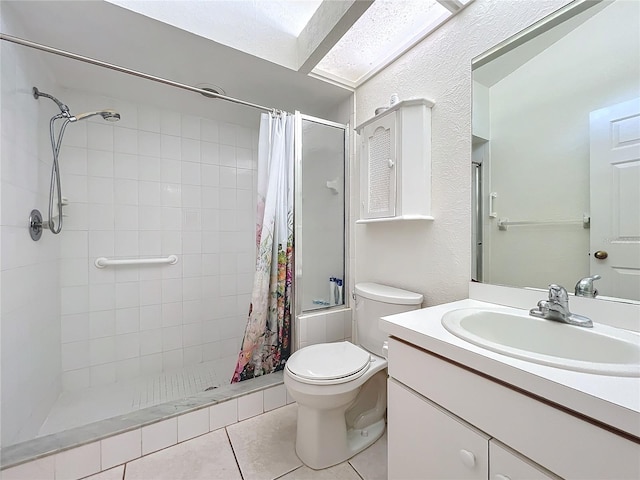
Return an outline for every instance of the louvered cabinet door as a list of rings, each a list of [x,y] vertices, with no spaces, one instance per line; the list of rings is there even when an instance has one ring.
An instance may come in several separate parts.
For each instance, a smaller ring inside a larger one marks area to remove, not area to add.
[[[397,152],[396,147],[396,114],[393,112],[368,125],[363,131],[362,139],[361,174],[361,218],[366,219],[392,217],[396,215]]]

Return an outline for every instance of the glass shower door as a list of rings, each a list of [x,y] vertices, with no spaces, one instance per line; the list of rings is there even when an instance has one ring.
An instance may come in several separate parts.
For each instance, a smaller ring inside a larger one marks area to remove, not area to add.
[[[301,313],[345,304],[346,289],[345,274],[345,181],[347,126],[297,113],[296,136],[296,204],[295,209],[296,243],[296,312]]]

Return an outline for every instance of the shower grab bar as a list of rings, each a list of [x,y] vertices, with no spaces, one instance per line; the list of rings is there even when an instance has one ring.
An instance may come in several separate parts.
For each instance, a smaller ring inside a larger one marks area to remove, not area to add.
[[[165,258],[150,258],[128,259],[108,259],[104,257],[97,258],[94,263],[97,268],[104,268],[108,266],[131,265],[154,264],[176,264],[179,258],[175,255],[171,255]]]
[[[575,224],[576,225],[582,225],[586,229],[590,228],[590,217],[588,214],[584,214],[582,220],[550,221],[509,221],[508,218],[502,218],[498,220],[498,229],[502,231],[508,230],[507,226],[524,226],[537,225],[544,226],[567,225]]]

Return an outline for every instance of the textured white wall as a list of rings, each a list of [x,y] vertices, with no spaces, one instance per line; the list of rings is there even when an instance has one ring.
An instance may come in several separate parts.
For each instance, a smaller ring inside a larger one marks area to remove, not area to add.
[[[590,157],[589,112],[638,97],[640,93],[640,37],[637,30],[640,23],[640,8],[636,2],[617,1],[612,4],[490,88],[491,101],[490,188],[484,191],[498,191],[496,206],[499,218],[506,217],[513,221],[581,220],[583,213],[589,213]],[[579,278],[589,275],[589,250],[590,230],[577,225],[538,227],[512,227],[506,232],[498,231],[496,220],[486,222],[485,249],[491,261],[487,262],[484,280],[490,283],[544,288],[552,282],[571,287]]]
[[[497,0],[476,0],[462,12],[356,91],[356,116],[358,124],[373,116],[375,108],[387,104],[392,93],[398,93],[400,99],[425,98],[435,101],[432,120],[432,211],[436,221],[430,223],[414,222],[355,226],[356,281],[373,281],[392,285],[424,294],[427,306],[467,297],[471,260],[471,210],[470,206],[471,186],[471,62],[473,58],[565,4],[567,0],[540,0],[532,2]],[[356,175],[352,174],[353,195],[359,191]],[[358,210],[354,208],[355,199],[352,203],[352,216],[356,219]],[[354,174],[359,169],[354,165]]]
[[[2,95],[1,100],[1,180],[2,212],[0,235],[2,240],[1,289],[0,293],[1,315],[1,404],[2,446],[8,445],[34,436],[60,391],[60,367],[59,274],[58,261],[59,239],[46,231],[39,242],[32,241],[25,226],[31,209],[38,207],[45,215],[51,163],[51,149],[42,149],[49,143],[48,119],[58,108],[49,100],[34,100],[31,90],[34,85],[48,92],[53,84],[52,79],[40,58],[27,49],[3,42],[0,46]],[[8,13],[3,10],[2,32],[9,20]],[[46,124],[40,121],[45,115],[47,119]]]

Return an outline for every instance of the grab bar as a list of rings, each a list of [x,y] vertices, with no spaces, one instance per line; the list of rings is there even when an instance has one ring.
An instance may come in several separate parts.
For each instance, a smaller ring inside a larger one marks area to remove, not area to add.
[[[128,259],[108,259],[104,257],[97,258],[94,263],[97,268],[104,268],[108,266],[131,265],[154,264],[176,264],[179,258],[175,255],[171,255],[165,258],[150,258]]]
[[[573,224],[578,225],[582,225],[586,229],[590,228],[590,216],[586,212],[583,216],[582,220],[551,221],[511,221],[507,218],[502,218],[498,220],[498,229],[502,231],[508,230],[507,226],[522,226],[537,225],[544,226],[567,225]]]

